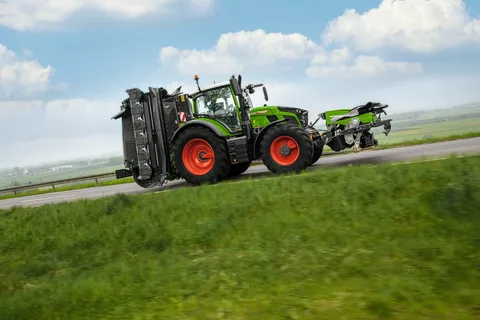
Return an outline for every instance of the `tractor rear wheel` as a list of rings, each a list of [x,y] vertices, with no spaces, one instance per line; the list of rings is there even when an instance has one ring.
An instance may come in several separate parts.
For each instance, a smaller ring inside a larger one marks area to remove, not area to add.
[[[314,144],[314,148],[313,157],[310,163],[310,166],[314,164],[318,161],[321,156],[323,152],[324,147],[323,143],[322,145],[315,143]]]
[[[261,154],[263,162],[268,169],[274,173],[300,172],[309,166],[313,155],[313,144],[308,134],[301,128],[295,125],[285,125],[278,125],[268,130],[263,138],[261,144]]]
[[[230,166],[229,156],[227,146],[225,140],[220,137],[209,129],[205,127],[192,127],[185,130],[175,141],[173,147],[176,167],[181,177],[191,184],[197,185],[208,182],[217,182],[225,178],[229,172]]]
[[[249,161],[247,162],[235,164],[232,164],[229,172],[228,177],[233,177],[238,176],[245,172],[250,166],[252,162],[253,161]]]

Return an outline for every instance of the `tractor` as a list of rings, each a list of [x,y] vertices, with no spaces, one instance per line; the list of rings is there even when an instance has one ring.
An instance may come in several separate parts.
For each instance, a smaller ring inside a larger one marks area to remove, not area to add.
[[[265,106],[254,108],[249,95],[255,92],[255,88],[263,87],[264,98],[268,102],[268,92],[263,84],[242,86],[242,76],[233,76],[227,81],[200,88],[198,75],[194,77],[198,90],[191,94],[183,94],[180,87],[170,94],[163,87],[157,88],[149,87],[148,93],[136,88],[127,89],[128,98],[122,101],[119,113],[111,119],[121,119],[125,169],[116,170],[117,179],[132,176],[139,186],[147,188],[163,185],[167,181],[182,179],[193,185],[218,182],[230,177],[238,176],[247,170],[253,161],[261,159],[270,172],[277,173],[300,172],[317,161],[323,149],[324,140],[318,130],[308,125],[308,110],[289,107],[273,107]]]

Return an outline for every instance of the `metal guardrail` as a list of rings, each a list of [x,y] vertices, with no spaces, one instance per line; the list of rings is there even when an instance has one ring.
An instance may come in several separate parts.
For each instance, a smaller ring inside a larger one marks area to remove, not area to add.
[[[11,193],[17,194],[18,192],[28,190],[51,186],[55,191],[55,186],[76,182],[91,180],[94,180],[97,185],[99,184],[99,179],[113,177],[115,176],[115,172],[111,172],[113,173],[108,173],[79,177],[53,181],[48,182],[40,183],[25,185],[14,187],[4,189],[0,189],[0,194]]]

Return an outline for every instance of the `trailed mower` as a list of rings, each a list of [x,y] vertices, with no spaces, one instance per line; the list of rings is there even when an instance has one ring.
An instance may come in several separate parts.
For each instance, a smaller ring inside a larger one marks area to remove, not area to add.
[[[340,110],[335,113],[343,118],[331,120],[328,132],[321,132],[313,127],[320,118],[326,119],[327,113],[319,115],[319,119],[312,124],[308,124],[308,110],[293,107],[269,106],[254,107],[250,97],[256,88],[263,87],[264,98],[268,102],[268,92],[263,84],[242,86],[242,76],[233,76],[227,81],[201,88],[198,82],[199,78],[195,76],[198,91],[190,94],[184,94],[179,86],[171,95],[163,88],[149,88],[148,93],[136,88],[127,89],[128,98],[121,103],[121,111],[112,119],[121,119],[122,125],[123,147],[125,169],[116,170],[117,179],[132,176],[137,184],[145,188],[163,185],[167,181],[182,179],[194,185],[210,182],[217,182],[229,177],[237,176],[246,171],[254,160],[261,160],[272,173],[300,172],[317,161],[322,154],[324,145],[334,146],[338,150],[350,145],[349,135],[353,134],[360,142],[360,146],[368,144],[369,133],[365,126],[346,127],[350,123],[346,119],[364,119],[369,127],[381,125],[368,114],[384,109],[376,105],[371,104],[344,112]],[[345,134],[348,138],[340,138]]]

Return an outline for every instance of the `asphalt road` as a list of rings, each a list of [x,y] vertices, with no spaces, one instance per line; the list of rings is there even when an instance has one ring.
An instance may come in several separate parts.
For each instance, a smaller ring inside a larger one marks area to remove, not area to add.
[[[365,150],[355,154],[353,153],[322,157],[316,164],[307,170],[317,170],[325,167],[336,166],[371,164],[377,164],[389,162],[397,162],[414,161],[423,158],[431,158],[444,157],[451,154],[462,155],[480,154],[480,138],[473,138],[454,141],[389,149],[383,150]],[[130,194],[136,194],[168,190],[189,185],[182,180],[169,182],[161,187],[149,189],[144,189],[134,184],[125,184],[76,190],[39,195],[0,200],[0,209],[6,209],[16,206],[35,206],[86,199],[91,199],[114,195],[119,193]],[[261,176],[270,174],[264,165],[250,167],[240,178],[247,176]]]

